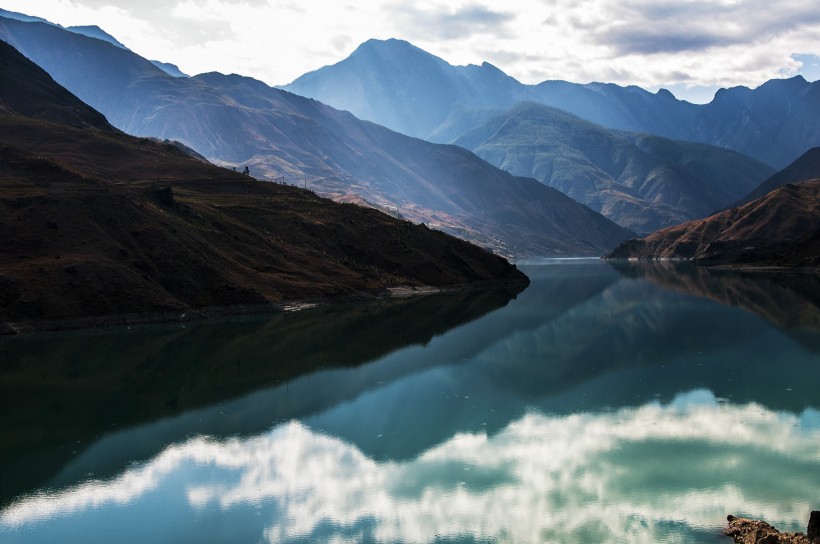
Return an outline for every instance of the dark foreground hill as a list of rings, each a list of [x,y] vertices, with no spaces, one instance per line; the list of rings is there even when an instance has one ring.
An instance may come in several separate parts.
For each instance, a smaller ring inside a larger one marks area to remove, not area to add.
[[[241,169],[249,165],[252,174],[272,180],[284,179],[340,201],[364,203],[484,245],[504,255],[601,255],[633,234],[554,189],[530,179],[518,178],[491,165],[470,152],[455,146],[437,145],[397,133],[312,100],[272,88],[259,81],[235,75],[201,74],[192,78],[171,77],[145,59],[102,40],[79,35],[51,25],[0,18],[0,35],[51,74],[57,81],[104,114],[116,127],[129,133],[181,141],[212,160]]]
[[[625,242],[606,257],[617,259],[684,259],[716,264],[820,267],[820,178],[777,188],[766,195],[740,207],[730,209],[702,220],[697,220],[661,230],[645,238]]]
[[[526,277],[503,259],[457,238],[353,204],[338,204],[301,189],[263,182],[199,161],[174,146],[124,135],[105,126],[95,127],[99,113],[77,107],[45,73],[5,43],[0,43],[3,67],[16,66],[29,77],[14,79],[4,77],[0,128],[0,328],[7,332],[32,325],[40,328],[174,317],[184,319],[204,312],[231,312],[274,307],[290,301],[371,295],[399,285],[457,286],[479,282],[526,282]],[[13,106],[29,87],[45,98],[40,104],[38,120],[19,114]],[[66,111],[75,111],[71,126],[62,123]]]

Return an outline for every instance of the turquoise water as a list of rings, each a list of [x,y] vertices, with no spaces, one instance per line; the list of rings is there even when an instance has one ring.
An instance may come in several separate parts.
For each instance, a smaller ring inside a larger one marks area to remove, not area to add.
[[[727,513],[756,516],[787,530],[804,530],[810,510],[820,507],[820,340],[814,280],[662,269],[618,271],[608,264],[583,260],[521,263],[533,282],[525,291],[472,293],[195,324],[150,326],[1,339],[3,414],[1,542],[719,542]]]

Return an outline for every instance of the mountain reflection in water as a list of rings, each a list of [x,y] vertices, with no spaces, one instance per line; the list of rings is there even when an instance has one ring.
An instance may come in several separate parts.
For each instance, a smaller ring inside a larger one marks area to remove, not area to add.
[[[533,284],[513,300],[420,342],[383,352],[355,366],[319,369],[209,404],[196,405],[117,430],[95,429],[100,437],[66,459],[45,487],[31,487],[0,511],[0,539],[4,542],[174,541],[293,542],[333,541],[698,542],[715,540],[728,512],[762,517],[786,530],[802,530],[820,488],[820,416],[816,388],[820,374],[820,357],[805,346],[810,330],[797,342],[792,333],[752,313],[703,298],[661,288],[644,279],[621,275],[605,263],[584,261],[523,266]],[[398,317],[379,331],[387,335],[407,327]]]

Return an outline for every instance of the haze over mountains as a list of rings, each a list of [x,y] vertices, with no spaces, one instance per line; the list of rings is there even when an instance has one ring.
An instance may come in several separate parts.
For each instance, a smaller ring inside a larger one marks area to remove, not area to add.
[[[304,95],[407,134],[447,142],[497,112],[485,110],[505,110],[524,100],[548,105],[609,128],[654,134],[673,139],[700,142],[737,151],[776,168],[784,167],[809,148],[820,145],[820,82],[809,83],[800,76],[784,80],[772,80],[755,89],[740,87],[719,90],[710,104],[698,105],[678,100],[668,91],[649,92],[638,87],[600,83],[576,84],[563,81],[546,81],[536,85],[524,85],[490,64],[454,66],[406,42],[398,40],[371,40],[363,44],[346,59],[306,74],[282,88]]]
[[[554,255],[599,255],[635,233],[644,234],[703,217],[760,196],[806,170],[798,164],[776,177],[772,166],[788,162],[820,138],[820,87],[800,78],[773,80],[753,90],[740,87],[720,90],[710,104],[696,105],[677,100],[668,90],[651,93],[639,88],[596,83],[584,85],[555,81],[525,86],[490,64],[456,67],[401,40],[368,40],[346,59],[300,77],[285,88],[317,98],[411,135],[358,119],[354,115],[243,76],[209,73],[188,77],[172,65],[141,58],[97,26],[63,28],[38,19],[6,12],[12,18],[0,17],[0,35],[49,72],[59,82],[107,116],[114,126],[128,133],[179,141],[223,166],[246,167],[266,179],[303,186],[340,201],[364,204],[461,236],[509,256]],[[441,146],[413,136],[455,143]],[[765,203],[776,207],[777,198]]]
[[[57,81],[104,114],[117,127],[129,133],[179,140],[211,159],[231,165],[249,165],[253,174],[273,179],[282,178],[341,200],[368,203],[478,242],[507,255],[595,255],[629,237],[630,233],[570,198],[531,179],[518,178],[492,166],[460,147],[436,145],[402,135],[321,104],[268,86],[256,80],[235,75],[203,74],[190,78],[172,78],[145,59],[109,43],[79,35],[51,25],[0,19],[0,35],[49,72]]]
[[[736,201],[774,172],[769,166],[738,153],[707,145],[675,141],[656,136],[610,130],[557,109],[526,101],[465,132],[455,143],[473,151],[489,162],[515,175],[531,176],[589,206],[617,223],[638,233],[647,234],[658,229],[705,216]]]

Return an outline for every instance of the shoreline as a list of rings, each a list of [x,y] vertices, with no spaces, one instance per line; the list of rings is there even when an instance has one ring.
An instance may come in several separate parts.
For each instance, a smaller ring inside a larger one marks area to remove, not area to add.
[[[692,260],[693,259],[651,258],[611,258],[601,257],[600,260],[609,263],[625,263],[629,264],[652,263],[659,263],[668,264],[674,266],[680,265],[693,266],[718,270],[726,270],[744,272],[789,272],[803,274],[820,274],[820,266],[798,266],[767,264],[753,264],[727,263]]]
[[[529,285],[529,277],[524,280],[489,280],[463,284],[448,285],[439,287],[426,285],[417,286],[403,285],[392,286],[373,291],[334,296],[329,296],[256,304],[248,304],[196,307],[178,310],[136,313],[128,312],[113,314],[45,320],[25,321],[0,321],[0,337],[8,337],[46,332],[92,329],[158,323],[183,323],[200,321],[215,318],[244,315],[274,314],[307,310],[322,307],[393,298],[397,299],[469,291],[476,291]]]

